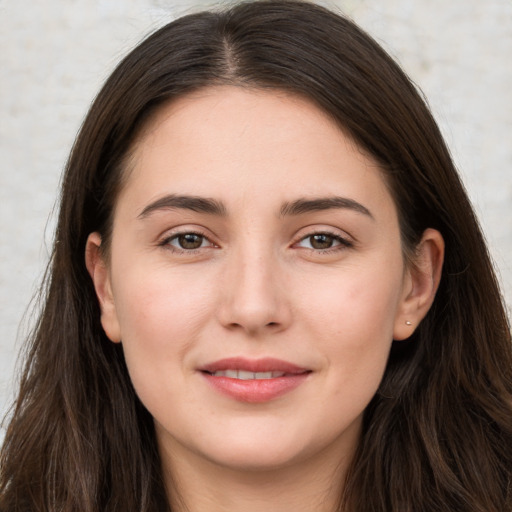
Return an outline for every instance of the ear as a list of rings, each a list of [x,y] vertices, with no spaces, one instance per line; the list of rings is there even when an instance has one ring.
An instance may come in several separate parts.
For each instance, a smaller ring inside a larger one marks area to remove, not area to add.
[[[85,259],[87,269],[92,279],[101,310],[101,323],[106,334],[111,341],[116,342],[121,342],[120,326],[118,320],[113,294],[109,269],[101,250],[101,236],[96,232],[90,234],[86,242]]]
[[[440,281],[444,257],[444,240],[439,231],[430,228],[424,231],[421,241],[416,248],[414,260],[406,271],[401,301],[395,318],[394,335],[394,340],[404,340],[411,336],[418,325],[428,312],[434,300]]]

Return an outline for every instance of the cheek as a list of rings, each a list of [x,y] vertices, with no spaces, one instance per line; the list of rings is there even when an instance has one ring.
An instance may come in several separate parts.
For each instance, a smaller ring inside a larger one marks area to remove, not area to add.
[[[203,279],[181,269],[167,268],[158,268],[151,270],[149,265],[139,269],[133,269],[123,274],[121,269],[114,292],[123,338],[127,339],[139,333],[148,333],[153,332],[157,336],[144,340],[148,342],[153,338],[156,342],[161,334],[173,332],[178,335],[181,329],[189,330],[194,328],[210,307],[212,290],[211,279]]]
[[[370,343],[374,335],[378,338],[392,336],[395,315],[398,309],[402,286],[402,277],[401,270],[383,265],[373,267],[369,266],[361,267],[353,266],[338,271],[336,269],[323,279],[304,280],[300,295],[303,300],[302,311],[311,312],[310,318],[317,318],[318,323],[337,337],[356,340],[367,339]]]
[[[141,271],[119,274],[118,285],[114,290],[116,301],[116,309],[121,329],[121,337],[126,361],[133,382],[137,390],[144,386],[160,386],[159,379],[166,380],[174,368],[181,368],[185,356],[198,339],[205,325],[211,316],[211,288],[200,286],[198,282],[190,279],[187,273],[160,270],[152,272]]]
[[[328,374],[335,393],[341,393],[349,389],[364,402],[369,400],[378,387],[386,365],[393,337],[394,323],[401,292],[401,270],[378,265],[372,270],[353,267],[342,272],[333,273],[328,286],[318,286],[319,282],[305,282],[301,296],[303,301],[304,327],[309,333],[309,337],[324,355],[327,364],[334,370]]]

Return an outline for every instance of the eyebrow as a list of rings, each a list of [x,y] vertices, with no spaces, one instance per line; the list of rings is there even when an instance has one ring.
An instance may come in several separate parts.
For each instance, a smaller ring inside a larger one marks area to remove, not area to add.
[[[171,209],[183,209],[211,215],[223,216],[227,216],[227,209],[223,203],[215,199],[196,196],[168,194],[158,199],[146,206],[138,216],[142,220],[156,211]],[[335,196],[334,197],[314,198],[300,198],[292,202],[285,202],[280,209],[280,216],[295,216],[316,211],[320,211],[332,209],[348,209],[375,219],[368,209],[357,201],[347,198]]]
[[[293,216],[316,211],[320,211],[332,209],[348,209],[367,216],[373,220],[374,218],[370,211],[364,206],[355,200],[343,197],[333,196],[334,197],[316,198],[301,198],[294,201],[285,203],[281,208],[280,213],[281,216]]]
[[[183,209],[206,214],[221,216],[226,216],[226,208],[222,203],[214,199],[195,196],[170,194],[160,198],[147,205],[138,216],[138,218],[142,219],[147,217],[154,212],[159,210],[176,209]]]

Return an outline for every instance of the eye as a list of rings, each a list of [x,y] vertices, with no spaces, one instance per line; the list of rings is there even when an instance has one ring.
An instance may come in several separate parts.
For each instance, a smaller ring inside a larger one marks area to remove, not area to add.
[[[296,246],[319,251],[323,251],[341,246],[346,247],[352,246],[351,242],[345,239],[340,236],[328,233],[316,233],[307,236],[301,239]]]
[[[198,249],[203,247],[212,246],[212,243],[204,236],[200,234],[191,232],[189,233],[181,233],[173,236],[165,240],[165,245],[169,245],[176,249],[188,251]]]

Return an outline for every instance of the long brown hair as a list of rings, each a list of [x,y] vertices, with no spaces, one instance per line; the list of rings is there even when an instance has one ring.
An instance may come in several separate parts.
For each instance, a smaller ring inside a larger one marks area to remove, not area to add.
[[[419,512],[423,511],[500,512],[512,510],[512,349],[510,328],[483,236],[438,128],[420,94],[390,57],[366,34],[348,20],[318,6],[300,1],[273,0],[244,3],[221,12],[200,13],[180,18],[152,34],[121,62],[96,98],[77,137],[65,171],[55,243],[43,290],[42,312],[28,343],[26,365],[0,458],[0,508],[1,512],[56,511],[168,511],[152,419],[133,392],[120,345],[109,342],[100,325],[97,299],[84,263],[85,242],[90,232],[99,231],[108,242],[114,206],[123,178],[123,164],[142,125],[158,107],[182,95],[213,84],[284,90],[306,97],[327,113],[382,165],[398,209],[405,255],[411,253],[427,227],[438,229],[446,240],[446,254],[442,280],[433,307],[408,341],[394,343],[381,387],[366,410],[361,440],[340,500],[340,509],[356,512]]]

